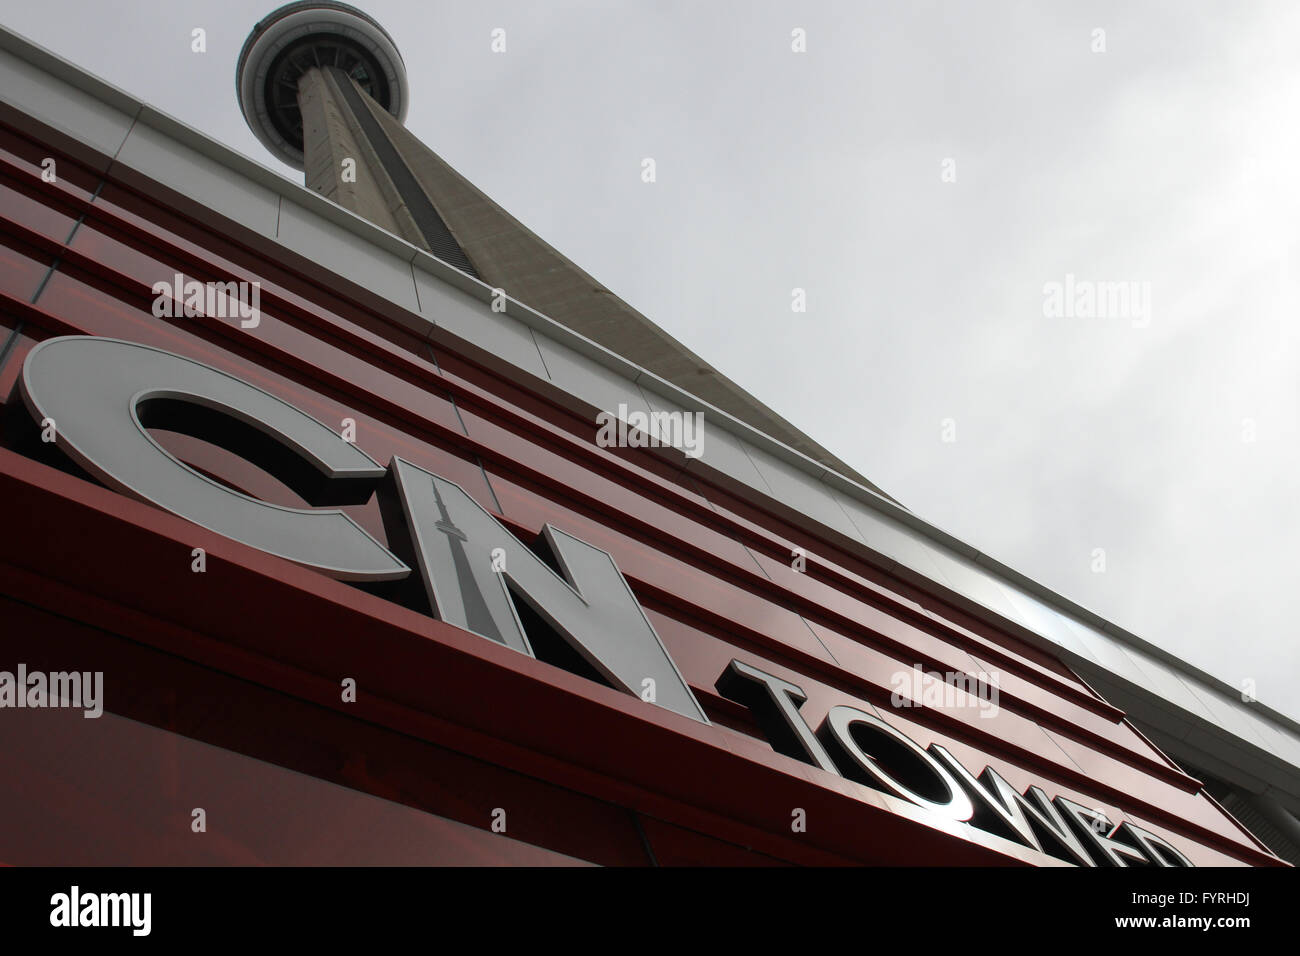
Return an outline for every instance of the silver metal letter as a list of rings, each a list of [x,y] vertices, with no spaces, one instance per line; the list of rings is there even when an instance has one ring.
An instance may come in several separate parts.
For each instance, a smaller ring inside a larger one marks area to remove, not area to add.
[[[911,739],[876,716],[851,706],[837,705],[829,711],[820,731],[820,736],[846,776],[911,802],[941,815],[960,822],[969,820],[974,815],[974,806],[962,787],[940,763]],[[852,733],[855,724],[869,728],[888,753],[867,754]],[[889,763],[892,774],[881,763]],[[925,793],[918,792],[918,787],[924,787]]]
[[[49,339],[36,347],[26,359],[20,381],[23,400],[37,421],[48,418],[58,423],[56,445],[87,472],[111,488],[181,516],[205,528],[338,579],[365,582],[401,579],[411,570],[340,510],[297,509],[270,504],[234,491],[178,461],[155,441],[141,421],[141,408],[151,405],[188,408],[210,421],[224,421],[280,451],[317,474],[324,484],[379,480],[386,470],[319,422],[289,404],[237,378],[187,358],[144,345],[102,337],[72,336]]]
[[[458,486],[398,457],[391,466],[415,554],[433,611],[442,620],[534,656],[514,603],[521,600],[567,641],[576,652],[616,687],[638,696],[646,677],[655,681],[657,705],[708,724],[707,718],[609,554],[547,525],[542,534],[564,577],[557,574]]]

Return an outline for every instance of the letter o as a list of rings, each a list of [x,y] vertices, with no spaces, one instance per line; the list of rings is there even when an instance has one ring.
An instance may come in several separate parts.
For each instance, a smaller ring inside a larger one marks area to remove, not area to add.
[[[850,706],[840,705],[830,709],[819,733],[827,749],[845,776],[915,804],[958,822],[968,821],[974,814],[974,807],[968,795],[949,772],[921,747],[905,735],[876,716]],[[853,735],[854,725],[868,727],[884,744],[889,753],[892,773],[886,770],[877,758],[865,752]]]

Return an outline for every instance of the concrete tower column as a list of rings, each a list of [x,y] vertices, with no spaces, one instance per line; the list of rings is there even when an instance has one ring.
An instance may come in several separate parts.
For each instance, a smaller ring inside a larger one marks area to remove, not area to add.
[[[540,238],[461,175],[403,125],[410,97],[405,66],[392,39],[374,19],[346,3],[310,1],[281,6],[254,26],[240,54],[235,79],[242,113],[255,135],[276,157],[304,173],[306,185],[351,211],[606,348],[868,488],[877,487],[685,347]]]
[[[410,100],[405,65],[390,35],[372,18],[348,4],[333,2],[297,2],[281,7],[256,24],[241,50],[236,73],[240,107],[255,136],[278,158],[304,172],[306,185],[347,209],[474,276],[478,274],[388,134],[376,120],[381,114],[400,130]]]

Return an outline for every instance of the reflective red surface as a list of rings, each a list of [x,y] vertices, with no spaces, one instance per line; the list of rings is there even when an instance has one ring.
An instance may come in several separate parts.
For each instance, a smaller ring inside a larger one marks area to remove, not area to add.
[[[1201,864],[1270,861],[1258,844],[1060,662],[728,491],[728,482],[638,450],[597,448],[594,423],[422,336],[413,317],[378,310],[342,281],[325,288],[255,249],[252,237],[219,233],[62,159],[63,182],[45,187],[31,159],[49,148],[0,130],[0,386],[9,419],[24,414],[13,386],[24,356],[38,340],[67,333],[111,336],[157,346],[240,376],[334,427],[352,418],[358,447],[384,465],[396,454],[456,482],[528,542],[549,523],[611,553],[714,724],[698,725],[365,592],[273,559],[101,488],[52,456],[8,436],[0,460],[6,531],[0,551],[0,665],[103,670],[115,689],[99,722],[29,713],[0,723],[5,749],[29,785],[0,794],[0,862],[314,863],[397,862],[674,864],[1043,862],[969,828],[938,828],[902,802],[774,753],[746,711],[713,689],[732,657],[796,683],[809,695],[802,713],[813,726],[837,703],[875,710],[922,745],[941,742],[975,773],[990,765],[1019,788],[1033,784],[1141,822]],[[154,317],[150,286],[177,273],[200,279],[257,279],[262,287],[262,321],[247,331],[235,319]],[[896,678],[915,667],[987,676],[999,688],[999,711],[892,706]],[[166,448],[208,474],[266,500],[300,505],[290,490],[234,454],[183,435],[159,434]],[[386,541],[375,500],[347,510],[378,538]],[[791,807],[805,808],[818,824],[804,835],[790,831]],[[338,701],[338,682],[354,675],[362,692],[355,707]],[[191,547],[208,549],[209,570],[196,576],[188,568]],[[816,556],[805,574],[790,569],[794,545]],[[209,809],[207,834],[188,829],[193,807]],[[495,808],[506,810],[505,833],[491,831]]]

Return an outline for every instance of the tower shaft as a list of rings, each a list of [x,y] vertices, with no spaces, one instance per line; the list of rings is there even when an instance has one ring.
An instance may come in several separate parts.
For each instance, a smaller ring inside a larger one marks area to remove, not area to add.
[[[305,185],[351,211],[471,275],[479,276],[411,167],[402,147],[380,123],[380,116],[405,131],[343,71],[330,66],[308,69],[298,81],[298,101],[302,119]]]
[[[597,281],[474,186],[403,125],[409,102],[406,69],[396,46],[376,20],[351,6],[331,0],[299,0],[275,10],[256,25],[242,49],[235,76],[242,111],[255,135],[281,160],[304,171],[307,187],[577,333],[839,473],[879,492],[875,485],[740,387]]]

